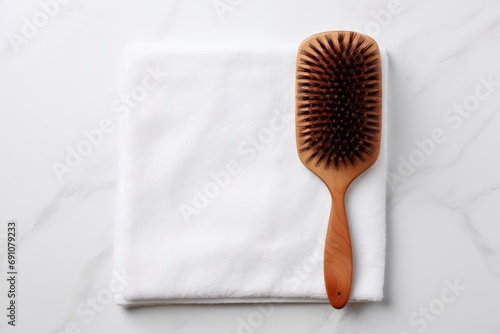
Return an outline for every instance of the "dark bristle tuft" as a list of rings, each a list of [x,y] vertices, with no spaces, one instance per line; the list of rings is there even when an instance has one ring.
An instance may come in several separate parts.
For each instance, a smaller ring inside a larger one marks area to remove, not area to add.
[[[381,74],[380,56],[377,45],[368,38],[356,33],[339,32],[335,34],[319,35],[309,42],[306,48],[300,52],[297,67],[297,128],[299,153],[308,153],[307,163],[311,163],[318,167],[339,169],[356,165],[376,153],[376,145],[380,139],[382,103]]]

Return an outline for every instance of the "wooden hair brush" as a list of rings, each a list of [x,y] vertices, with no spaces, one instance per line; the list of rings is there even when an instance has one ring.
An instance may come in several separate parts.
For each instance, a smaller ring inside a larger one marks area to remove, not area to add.
[[[326,290],[330,304],[336,308],[343,308],[349,299],[352,277],[352,254],[349,230],[344,201],[347,189],[353,180],[375,163],[378,156],[381,138],[382,104],[382,78],[380,52],[375,40],[360,33],[341,31],[319,33],[306,39],[300,46],[297,59],[296,84],[296,134],[298,154],[301,162],[325,183],[331,193],[332,205],[327,231],[324,255],[324,274]]]

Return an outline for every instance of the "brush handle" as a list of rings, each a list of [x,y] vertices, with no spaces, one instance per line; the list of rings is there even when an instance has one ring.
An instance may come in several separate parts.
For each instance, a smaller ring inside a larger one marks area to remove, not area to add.
[[[352,254],[350,236],[344,201],[345,196],[345,192],[340,193],[332,193],[332,204],[327,233],[324,256],[324,274],[326,290],[330,304],[337,309],[343,308],[348,301],[351,287],[352,275]]]

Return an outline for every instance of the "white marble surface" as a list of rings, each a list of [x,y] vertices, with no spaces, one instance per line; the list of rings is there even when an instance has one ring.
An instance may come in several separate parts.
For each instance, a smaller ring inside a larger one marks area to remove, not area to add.
[[[500,2],[494,0],[306,1],[255,1],[237,0],[169,1],[67,0],[47,9],[54,15],[45,17],[38,1],[2,1],[0,13],[0,85],[3,122],[0,126],[1,165],[0,236],[4,238],[8,219],[17,219],[20,229],[17,327],[8,326],[2,310],[1,333],[407,333],[470,333],[499,334],[500,260],[500,155],[500,109]],[[75,168],[58,179],[52,167],[54,161],[64,162],[68,147],[73,148],[84,138],[82,131],[95,129],[104,117],[115,121],[110,105],[121,96],[117,86],[118,62],[122,49],[131,42],[208,42],[297,43],[313,33],[338,29],[353,29],[371,34],[387,49],[390,57],[390,169],[392,177],[388,211],[388,239],[385,302],[352,305],[338,312],[325,305],[240,305],[152,307],[126,310],[109,303],[107,287],[111,279],[112,225],[116,185],[115,134],[112,130]],[[5,240],[1,240],[1,310],[6,304],[5,264]],[[374,18],[383,10],[391,15]],[[226,8],[219,14],[213,4]],[[422,150],[415,141],[426,143]],[[39,27],[28,27],[35,20]]]

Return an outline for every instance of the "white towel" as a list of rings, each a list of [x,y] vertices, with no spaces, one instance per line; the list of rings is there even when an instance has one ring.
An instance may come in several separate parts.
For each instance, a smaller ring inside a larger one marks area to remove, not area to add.
[[[327,302],[323,273],[323,249],[331,202],[327,187],[300,162],[297,154],[294,126],[294,87],[297,46],[249,47],[177,47],[161,45],[137,45],[127,48],[125,59],[125,91],[130,93],[128,107],[115,108],[123,117],[119,133],[119,164],[118,213],[115,228],[115,270],[123,274],[125,288],[115,292],[115,303],[126,306],[183,303],[312,302]],[[346,202],[353,249],[353,282],[350,301],[379,301],[383,296],[385,255],[386,149],[387,110],[386,106],[387,58],[383,53],[384,90],[384,119],[381,151],[377,163],[354,182],[348,190]]]

